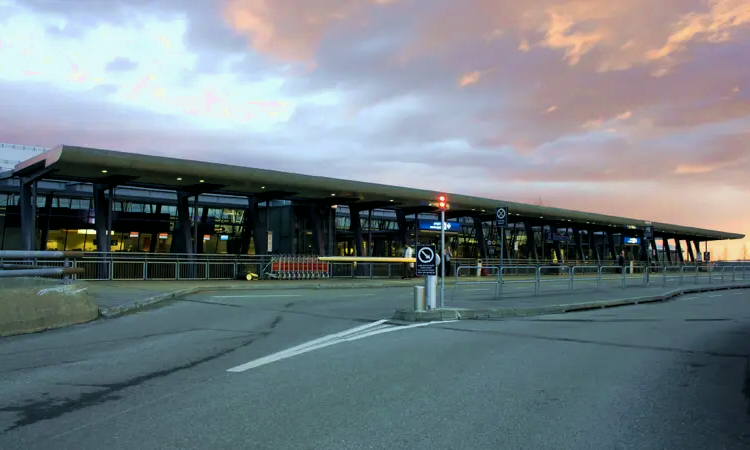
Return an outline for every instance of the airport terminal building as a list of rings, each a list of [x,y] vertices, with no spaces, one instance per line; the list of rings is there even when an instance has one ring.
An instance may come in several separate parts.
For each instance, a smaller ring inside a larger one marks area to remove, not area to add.
[[[741,239],[744,235],[675,225],[454,194],[258,169],[63,145],[52,149],[0,143],[0,248],[6,250],[66,250],[92,252],[267,255],[278,254],[345,256],[398,256],[405,244],[436,242],[441,228],[435,199],[443,193],[449,200],[447,239],[458,258],[498,258],[502,247],[505,259],[538,261],[606,261],[625,251],[628,259],[679,262],[699,261],[705,258],[703,243],[714,240]],[[510,218],[503,247],[493,220],[495,206],[508,206]],[[643,228],[653,225],[654,239],[644,239]]]

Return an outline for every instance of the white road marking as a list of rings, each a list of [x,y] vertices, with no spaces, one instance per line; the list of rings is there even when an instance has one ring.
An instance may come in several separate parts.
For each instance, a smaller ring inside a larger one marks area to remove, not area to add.
[[[465,291],[487,291],[490,289],[484,288],[472,288],[468,289],[465,289]]]
[[[342,294],[335,296],[338,297],[361,297],[370,296],[374,296],[377,294],[371,293],[366,293],[364,294]]]
[[[696,299],[698,298],[694,296],[692,297],[685,297],[684,300],[687,300]]]
[[[221,298],[225,299],[232,298],[263,298],[286,297],[299,297],[303,295],[299,294],[260,294],[262,295],[254,294],[249,294],[245,295],[241,295],[221,296],[213,296],[210,298]]]
[[[723,295],[721,294],[717,294],[716,295],[712,295],[708,296],[711,298],[720,297]]]
[[[389,332],[427,326],[432,324],[447,323],[456,321],[432,322],[428,322],[404,326],[386,324],[387,320],[381,320],[322,337],[249,362],[229,369],[226,371],[237,373],[242,372],[301,354],[320,349],[344,342],[349,342],[372,336]]]

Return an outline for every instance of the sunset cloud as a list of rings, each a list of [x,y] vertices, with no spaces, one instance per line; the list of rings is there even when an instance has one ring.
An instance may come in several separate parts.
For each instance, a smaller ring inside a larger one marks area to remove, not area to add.
[[[541,195],[546,204],[750,233],[750,211],[737,206],[750,204],[750,88],[750,3],[742,0],[665,0],[661,2],[592,0],[307,0],[141,0],[97,2],[86,0],[0,0],[0,99],[0,140],[37,145],[78,144],[312,173],[536,202]]]

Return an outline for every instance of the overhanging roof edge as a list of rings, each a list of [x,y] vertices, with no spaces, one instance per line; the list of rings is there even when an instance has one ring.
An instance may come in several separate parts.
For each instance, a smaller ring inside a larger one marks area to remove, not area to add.
[[[452,207],[458,209],[482,209],[491,210],[497,206],[504,205],[509,207],[511,213],[526,217],[573,220],[579,223],[588,222],[592,225],[609,225],[623,227],[630,225],[641,227],[647,224],[645,220],[522,203],[413,188],[303,174],[288,173],[275,170],[236,166],[159,156],[138,154],[84,147],[61,145],[17,165],[17,170],[45,158],[46,167],[53,165],[64,165],[82,168],[96,166],[109,167],[125,171],[147,171],[162,170],[174,173],[194,173],[206,178],[227,178],[232,179],[255,178],[275,182],[292,190],[303,190],[351,192],[361,194],[363,201],[368,201],[368,197],[390,197],[397,200],[428,201],[443,193],[447,196]],[[741,239],[745,235],[657,222],[653,222],[654,230],[675,234],[718,239]]]

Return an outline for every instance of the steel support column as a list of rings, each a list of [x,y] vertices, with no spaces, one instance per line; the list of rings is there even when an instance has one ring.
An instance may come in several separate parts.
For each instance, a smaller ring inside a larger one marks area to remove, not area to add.
[[[694,239],[693,244],[695,248],[696,254],[699,260],[703,261],[701,249],[700,251],[700,242]]]
[[[151,227],[151,240],[149,244],[149,253],[155,253],[158,242],[158,238],[159,222],[154,218]],[[157,217],[161,214],[162,208],[162,204],[156,204],[154,210],[152,214]]]
[[[93,192],[94,208],[94,226],[96,234],[96,246],[98,252],[109,252],[110,248],[107,245],[109,240],[107,235],[111,233],[108,229],[108,224],[111,199],[107,197],[106,192],[109,186],[102,184],[95,184]]]
[[[617,261],[617,255],[616,248],[614,242],[614,234],[608,231],[606,233],[605,231],[606,238],[606,242],[611,260]]]
[[[177,212],[177,216],[172,235],[172,240],[170,248],[170,253],[178,253],[183,254],[192,253],[191,220],[189,199],[195,194],[181,191],[177,191],[177,203],[176,208]]]
[[[652,253],[654,256],[654,261],[658,263],[659,261],[658,250],[656,242],[656,238],[653,238],[649,240],[651,244]]]
[[[399,242],[403,248],[406,246],[408,233],[408,226],[406,220],[406,214],[401,210],[397,210],[396,214],[398,229],[398,236]]]
[[[677,238],[675,238],[675,246],[679,261],[680,264],[682,264],[686,261],[684,261],[684,256],[680,240]]]
[[[36,249],[36,214],[35,212],[37,199],[36,196],[36,179],[31,179],[23,178],[20,180],[21,184],[20,199],[19,198],[21,229],[21,249],[25,251],[31,251]]]
[[[573,228],[574,239],[575,243],[577,257],[575,258],[580,261],[585,261],[586,259],[584,254],[580,232],[577,228]]]
[[[694,252],[691,243],[689,242],[691,241],[686,239],[685,242],[687,246],[688,253],[690,261],[691,262],[696,262],[696,260]]]
[[[323,228],[325,210],[317,203],[310,203],[310,217],[312,232],[313,250],[316,256],[325,256],[325,242]]]
[[[662,237],[662,245],[665,256],[667,262],[671,264],[672,263],[672,259],[671,250],[669,242],[669,238],[665,237]]]
[[[532,258],[536,261],[538,261],[538,252],[534,233],[532,224],[526,221],[524,223],[526,235],[527,242],[527,246],[528,258]]]
[[[350,212],[350,231],[353,233],[356,256],[366,256],[364,252],[364,241],[362,231],[360,214],[361,210],[356,208],[353,204],[349,206]]]
[[[597,262],[601,262],[601,254],[599,249],[599,245],[596,241],[596,235],[594,230],[588,230],[589,244],[590,249],[593,256]]]
[[[44,208],[43,211],[44,222],[41,228],[40,249],[47,251],[47,243],[49,234],[51,218],[51,213],[54,196],[53,192],[46,195]]]
[[[479,258],[487,258],[488,254],[488,250],[486,241],[484,236],[483,223],[481,217],[473,217],[473,220],[475,232],[475,236],[477,243],[477,249]]]

